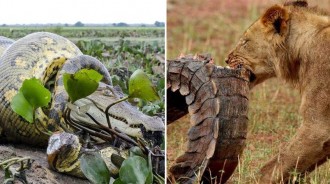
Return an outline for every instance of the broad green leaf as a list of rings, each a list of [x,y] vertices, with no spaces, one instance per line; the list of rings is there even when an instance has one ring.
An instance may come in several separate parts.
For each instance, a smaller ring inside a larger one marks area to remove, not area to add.
[[[10,105],[14,112],[21,116],[26,120],[31,123],[33,123],[33,117],[34,109],[32,105],[26,100],[22,92],[20,91],[18,91],[18,92],[13,98]]]
[[[31,78],[33,79],[28,79],[24,80],[22,86],[18,92],[13,98],[11,102],[11,106],[12,110],[21,116],[26,120],[31,123],[33,122],[33,115],[38,107],[42,107],[47,106],[51,99],[51,94],[49,90],[45,88],[39,80],[35,78]]]
[[[135,147],[130,148],[129,153],[131,157],[134,156],[138,156],[142,157],[146,159],[147,157],[138,146],[133,146]]]
[[[110,178],[110,172],[106,165],[106,164],[100,154],[96,152],[89,152],[83,154],[80,159],[80,166],[83,173],[89,181],[95,184],[109,184]]]
[[[119,172],[120,180],[124,183],[137,183],[150,184],[152,183],[152,179],[150,179],[150,172],[151,172],[148,167],[148,165],[145,159],[139,156],[132,156],[134,157],[130,157],[124,161],[121,167]]]
[[[138,69],[132,74],[129,80],[129,97],[132,98],[139,98],[148,101],[153,101],[158,100],[160,99],[157,93],[148,77],[142,70]]]
[[[92,69],[83,69],[79,70],[76,74],[78,76],[84,73],[87,74],[90,79],[96,81],[96,82],[100,82],[103,77],[101,74],[96,71]]]
[[[24,81],[20,90],[23,94],[25,98],[28,102],[33,108],[33,109],[37,109],[39,107],[43,107],[48,105],[48,104],[51,100],[51,95],[50,91],[43,86],[40,80],[36,79],[37,78],[34,78],[25,80]]]
[[[91,69],[84,69],[80,70],[74,74],[70,74],[66,73],[63,76],[63,80],[64,86],[69,96],[72,103],[79,99],[83,98],[91,94],[98,88],[98,84],[100,80],[101,80],[103,76],[96,71]]]

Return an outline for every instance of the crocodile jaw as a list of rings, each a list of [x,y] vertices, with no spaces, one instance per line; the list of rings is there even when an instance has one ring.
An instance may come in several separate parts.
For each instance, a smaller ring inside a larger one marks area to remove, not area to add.
[[[135,137],[142,137],[141,126],[142,126],[148,131],[160,131],[164,132],[165,128],[164,124],[161,118],[157,117],[151,117],[144,114],[135,107],[126,101],[113,105],[109,110],[109,115],[112,128],[117,128],[122,132],[128,135]],[[107,85],[101,83],[97,91],[91,95],[83,99],[81,99],[75,102],[75,106],[81,107],[89,104],[89,109],[87,112],[95,118],[99,122],[107,126],[106,116],[104,112],[107,106],[120,99],[124,97],[124,95],[119,87],[115,87]],[[80,121],[87,122],[91,122],[91,120],[86,114],[72,111],[71,118]]]

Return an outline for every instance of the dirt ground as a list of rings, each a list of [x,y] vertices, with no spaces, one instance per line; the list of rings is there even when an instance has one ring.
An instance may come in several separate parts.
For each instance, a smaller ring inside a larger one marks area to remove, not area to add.
[[[20,145],[5,145],[1,144],[0,147],[0,162],[4,160],[18,156],[23,157],[29,156],[34,161],[31,168],[26,172],[26,176],[29,184],[66,184],[68,183],[73,184],[80,184],[89,183],[88,181],[79,178],[73,177],[55,172],[49,169],[47,161],[46,153],[45,149],[32,148],[28,146]],[[4,179],[4,171],[0,169],[0,183],[3,183]],[[15,183],[20,183],[19,181]]]

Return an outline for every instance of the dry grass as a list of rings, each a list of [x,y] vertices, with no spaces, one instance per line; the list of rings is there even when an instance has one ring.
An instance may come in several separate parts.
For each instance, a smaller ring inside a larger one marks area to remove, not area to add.
[[[238,0],[234,1],[226,0],[168,0],[167,49],[167,55],[169,59],[176,57],[181,53],[211,53],[218,65],[224,65],[223,61],[230,49],[234,47],[239,37],[248,26],[269,6],[278,1],[254,0]],[[254,183],[257,177],[258,171],[265,162],[277,153],[279,146],[289,140],[294,134],[301,121],[298,112],[300,101],[300,96],[298,92],[282,82],[275,79],[271,79],[253,89],[250,95],[249,124],[249,130],[247,142],[247,146],[242,156],[240,164],[235,173],[228,183]],[[176,157],[182,153],[185,146],[186,137],[186,133],[189,127],[188,117],[168,126],[167,132],[167,146],[168,168],[173,164]],[[302,183],[322,184],[326,184],[330,183],[330,162],[328,162],[306,177]],[[330,11],[330,0],[318,0],[318,5],[324,9]],[[309,4],[315,5],[316,1]]]

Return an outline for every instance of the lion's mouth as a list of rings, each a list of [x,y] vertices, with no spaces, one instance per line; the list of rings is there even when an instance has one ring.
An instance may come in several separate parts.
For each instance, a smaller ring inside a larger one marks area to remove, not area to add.
[[[249,71],[250,73],[249,82],[252,83],[256,80],[256,76],[250,69]]]
[[[249,66],[244,63],[244,59],[242,58],[237,56],[229,55],[229,56],[226,60],[225,62],[229,65],[229,67],[236,69],[240,68],[244,68],[247,69],[250,73],[249,82],[252,83],[256,81],[256,76],[252,70],[250,66]]]

